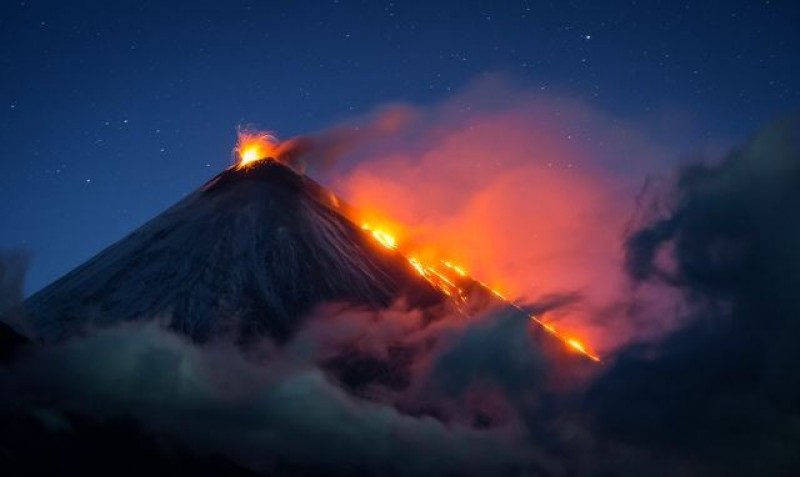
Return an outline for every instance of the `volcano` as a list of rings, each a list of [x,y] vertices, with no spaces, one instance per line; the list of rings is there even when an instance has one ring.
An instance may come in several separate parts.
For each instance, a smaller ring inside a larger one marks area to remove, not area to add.
[[[378,246],[362,230],[343,215],[343,205],[330,191],[276,160],[264,160],[244,168],[234,167],[227,169],[181,201],[27,300],[26,309],[37,337],[44,342],[58,341],[89,328],[122,322],[152,319],[164,320],[169,327],[201,343],[222,335],[242,341],[267,334],[281,343],[300,325],[300,318],[323,302],[340,302],[363,307],[385,307],[402,300],[408,307],[429,307],[447,302],[441,293],[417,275],[405,259]]]
[[[380,227],[359,222],[358,211],[317,183],[282,162],[265,157],[228,168],[175,205],[24,302],[26,337],[0,322],[0,366],[20,366],[17,380],[0,379],[0,387],[10,404],[0,403],[0,449],[15,460],[0,465],[22,475],[54,474],[67,467],[91,474],[124,468],[134,474],[252,475],[248,466],[265,466],[273,475],[380,475],[352,464],[332,472],[315,461],[300,462],[268,443],[267,434],[292,442],[292,436],[342,436],[390,416],[391,428],[377,432],[394,437],[397,429],[420,421],[425,430],[462,425],[479,430],[505,426],[509,419],[505,401],[497,401],[494,386],[507,386],[504,376],[495,381],[491,363],[511,366],[520,382],[557,389],[592,371],[594,358],[533,315],[451,262],[422,259]],[[291,361],[293,338],[302,333],[322,352],[313,355],[313,366]],[[287,361],[265,359],[258,345],[267,337],[289,351]],[[379,410],[379,418],[345,418],[341,435],[338,417],[329,418],[326,408],[350,417],[361,408]],[[156,321],[193,341],[179,339],[157,327],[115,327],[124,322]],[[197,453],[194,438],[197,429],[207,433],[213,454]],[[487,377],[488,391],[463,384],[463,376],[474,374]],[[235,348],[194,345],[234,338]],[[396,324],[396,313],[372,313],[389,307],[402,312],[403,327]],[[552,378],[538,368],[544,363],[562,371]],[[340,332],[340,316],[355,333]],[[459,318],[480,313],[484,319],[471,321]],[[304,327],[306,316],[320,318]],[[392,447],[404,439],[389,437]]]

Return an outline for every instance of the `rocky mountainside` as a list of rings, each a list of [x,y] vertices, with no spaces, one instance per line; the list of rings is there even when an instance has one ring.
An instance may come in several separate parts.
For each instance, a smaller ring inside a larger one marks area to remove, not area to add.
[[[338,211],[339,201],[320,185],[271,159],[243,169],[229,168],[177,204],[28,299],[25,304],[38,339],[55,342],[88,327],[133,320],[164,320],[171,328],[202,342],[224,334],[241,340],[267,333],[279,341],[287,339],[303,315],[320,303],[335,301],[370,307],[385,307],[403,297],[410,306],[426,306],[444,301],[440,293],[419,277],[403,258],[380,247]]]

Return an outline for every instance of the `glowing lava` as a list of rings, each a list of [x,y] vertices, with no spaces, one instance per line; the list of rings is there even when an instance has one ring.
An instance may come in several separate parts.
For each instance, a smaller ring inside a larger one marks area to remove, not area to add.
[[[238,131],[238,140],[234,152],[238,158],[237,168],[245,168],[259,161],[268,159],[277,160],[278,156],[280,142],[276,137],[271,134],[264,132]]]
[[[395,237],[387,232],[382,230],[377,229],[373,229],[369,224],[366,223],[362,225],[362,229],[370,232],[373,237],[385,247],[391,249],[397,249],[397,241]]]
[[[449,261],[439,261],[423,262],[419,257],[404,253],[394,235],[370,224],[364,223],[361,228],[368,232],[379,244],[388,249],[401,252],[414,270],[434,287],[452,299],[456,300],[456,304],[467,303],[468,299],[464,288],[471,286],[477,286],[489,292],[523,314],[529,317],[531,321],[542,327],[545,331],[561,341],[570,349],[581,354],[595,362],[601,362],[600,358],[588,350],[584,344],[574,337],[557,331],[553,325],[545,322],[536,316],[528,313],[519,306],[513,303],[497,290],[469,275],[464,268]]]

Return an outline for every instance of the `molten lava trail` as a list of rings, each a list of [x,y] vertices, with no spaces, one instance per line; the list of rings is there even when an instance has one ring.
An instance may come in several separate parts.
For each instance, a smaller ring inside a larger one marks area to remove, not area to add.
[[[443,260],[442,265],[453,270],[465,279],[470,280],[485,292],[490,293],[506,305],[516,310],[538,325],[548,333],[561,341],[567,346],[575,351],[597,363],[603,362],[597,355],[589,351],[582,342],[575,338],[557,331],[553,325],[542,320],[535,315],[528,312],[521,307],[510,300],[493,288],[477,279],[471,277],[461,268]]]

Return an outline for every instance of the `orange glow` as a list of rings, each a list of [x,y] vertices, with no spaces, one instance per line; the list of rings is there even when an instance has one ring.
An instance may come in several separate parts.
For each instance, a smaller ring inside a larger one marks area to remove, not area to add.
[[[549,332],[555,334],[556,332],[555,328],[553,325],[546,323],[541,323],[542,326]]]
[[[585,347],[581,342],[574,338],[567,338],[566,343],[574,349],[583,354],[591,359],[596,362],[602,361],[596,356],[588,352]]]
[[[453,270],[458,274],[463,277],[465,277],[468,275],[466,271],[463,268],[448,261],[443,261],[442,263],[447,267]]]
[[[411,264],[420,275],[425,276],[426,276],[426,271],[425,269],[419,261],[419,260],[414,257],[409,257],[408,259],[410,264]]]
[[[596,362],[601,362],[599,357],[587,350],[583,343],[577,339],[557,331],[553,325],[545,322],[533,315],[529,315],[520,307],[514,304],[499,291],[478,280],[473,278],[460,266],[446,260],[436,261],[423,261],[416,255],[404,254],[409,263],[416,272],[435,288],[447,296],[464,303],[468,301],[463,285],[469,282],[476,284],[528,317],[550,334],[560,340],[569,348]],[[388,249],[404,252],[400,247],[395,236],[368,223],[363,223],[361,228],[370,234],[379,244]]]
[[[578,341],[574,339],[567,339],[567,343],[574,348],[579,351],[583,353],[587,352],[586,351],[582,344]]]
[[[608,125],[605,117],[590,118],[577,104],[509,102],[509,106],[496,109],[464,111],[464,105],[494,97],[466,94],[425,113],[420,128],[401,141],[380,143],[360,151],[365,157],[337,170],[337,190],[366,214],[358,220],[382,225],[389,219],[401,248],[413,253],[424,265],[446,260],[461,267],[469,276],[490,285],[498,298],[531,300],[572,290],[581,290],[581,304],[545,314],[561,332],[575,333],[588,350],[601,350],[605,356],[643,331],[624,313],[596,321],[592,315],[628,291],[620,237],[630,221],[630,197],[639,192],[641,182],[628,167],[638,167],[638,160],[625,165],[615,163],[630,154],[617,153],[590,141],[576,141],[572,135],[576,124],[592,124],[593,133]],[[645,139],[615,125],[606,131],[621,151],[640,151],[639,157],[657,156]],[[516,92],[507,98],[519,99]]]
[[[543,321],[535,316],[530,315],[531,320],[543,327],[547,332],[557,337],[571,348],[596,362],[601,362],[601,359],[596,355],[592,353],[586,348],[582,342],[575,338],[561,333],[551,324]]]
[[[279,141],[275,136],[265,132],[258,132],[238,131],[238,141],[234,151],[238,159],[237,168],[244,168],[261,160],[270,159],[276,160],[278,155]]]
[[[397,249],[397,241],[395,237],[391,234],[383,230],[379,229],[374,229],[370,224],[366,223],[362,225],[362,229],[370,232],[373,237],[382,245],[387,248],[392,249]]]

